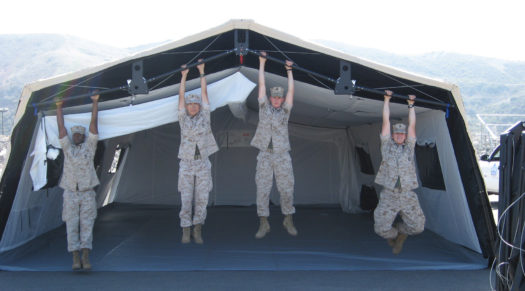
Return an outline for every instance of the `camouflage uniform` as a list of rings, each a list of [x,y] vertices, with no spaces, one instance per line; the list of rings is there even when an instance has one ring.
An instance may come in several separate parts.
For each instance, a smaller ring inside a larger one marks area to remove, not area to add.
[[[374,219],[375,223],[374,228],[377,234],[386,239],[392,239],[397,237],[398,232],[410,235],[421,233],[424,229],[425,219],[416,194],[412,190],[418,187],[418,185],[414,162],[414,150],[416,139],[408,137],[403,145],[399,145],[394,142],[390,135],[386,136],[380,136],[381,140],[381,144],[382,162],[374,182],[383,186],[378,205],[374,212]],[[391,225],[399,212],[403,222],[395,226]]]
[[[201,110],[192,118],[186,113],[186,109],[179,109],[179,122],[181,129],[181,144],[179,150],[178,158],[181,159],[179,166],[178,189],[181,194],[181,210],[179,214],[181,227],[189,227],[193,224],[204,224],[209,194],[212,188],[211,163],[208,157],[219,150],[212,133],[210,123],[210,109],[208,104],[201,104]],[[195,196],[195,206],[194,215],[192,221],[192,201]]]
[[[92,249],[92,232],[95,219],[97,215],[96,194],[92,189],[100,183],[95,171],[93,161],[99,136],[89,133],[85,142],[79,145],[73,145],[68,136],[63,137],[60,141],[65,157],[64,162],[63,172],[59,186],[65,190],[63,194],[63,206],[62,219],[66,223],[68,247],[68,252],[77,251],[84,248]]]
[[[281,108],[275,108],[269,103],[268,99],[265,95],[259,102],[259,123],[254,137],[250,144],[260,150],[257,159],[256,177],[257,195],[257,215],[265,217],[269,216],[269,197],[273,182],[273,174],[275,173],[276,182],[280,195],[281,210],[284,215],[295,214],[295,209],[293,205],[294,179],[291,157],[289,153],[290,147],[288,129],[288,122],[292,108],[286,101]]]

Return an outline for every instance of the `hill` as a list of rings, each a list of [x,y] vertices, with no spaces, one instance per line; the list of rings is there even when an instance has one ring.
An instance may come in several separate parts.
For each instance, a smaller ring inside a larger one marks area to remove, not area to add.
[[[92,66],[123,57],[129,54],[128,50],[106,46],[71,36],[50,34],[28,34],[26,35],[0,35],[0,107],[7,107],[9,110],[4,117],[5,128],[8,132],[12,125],[12,121],[23,86],[28,83]]]

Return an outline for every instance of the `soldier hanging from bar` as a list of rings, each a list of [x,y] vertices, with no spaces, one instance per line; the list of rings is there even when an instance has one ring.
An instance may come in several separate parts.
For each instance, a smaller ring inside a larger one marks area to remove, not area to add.
[[[409,95],[408,106],[408,134],[406,125],[402,123],[397,123],[392,126],[392,136],[390,125],[390,100],[393,92],[387,89],[384,97],[382,130],[380,135],[382,160],[375,182],[383,186],[378,205],[374,212],[374,228],[376,233],[387,240],[388,244],[392,247],[392,252],[397,255],[401,252],[404,243],[408,236],[418,234],[424,230],[425,218],[416,194],[413,190],[418,187],[414,161],[414,150],[416,142],[416,116],[414,106],[416,95]],[[401,216],[402,221],[393,225],[394,221],[398,214]]]
[[[92,95],[92,112],[88,135],[86,140],[86,128],[79,125],[73,126],[71,129],[73,144],[69,138],[64,123],[64,118],[62,109],[63,103],[62,99],[56,102],[57,108],[57,121],[59,132],[59,141],[64,153],[64,163],[62,176],[59,186],[64,189],[63,196],[63,207],[62,218],[66,225],[68,247],[68,251],[72,253],[73,259],[72,270],[84,269],[88,270],[92,268],[89,258],[89,253],[92,248],[93,230],[94,222],[97,215],[96,192],[92,189],[99,184],[99,180],[95,171],[94,160],[98,138],[98,103],[99,95]]]
[[[203,244],[201,230],[206,217],[209,194],[212,188],[211,163],[208,157],[219,150],[211,130],[210,119],[210,107],[207,92],[207,85],[204,71],[205,63],[200,63],[197,67],[200,73],[201,95],[191,94],[185,95],[185,84],[189,69],[183,69],[179,91],[178,117],[181,130],[181,142],[178,155],[179,160],[178,189],[181,195],[180,225],[183,231],[181,242],[185,244],[191,242],[190,233],[196,243]],[[192,218],[192,204],[195,200]],[[193,233],[190,232],[193,225]]]
[[[259,89],[258,93],[259,111],[259,121],[255,135],[250,144],[260,150],[257,159],[256,175],[257,197],[257,211],[260,221],[260,225],[255,237],[259,239],[264,237],[271,229],[268,221],[269,213],[269,197],[273,182],[273,175],[275,174],[277,187],[280,193],[280,199],[281,211],[285,217],[283,223],[284,227],[290,235],[296,236],[298,233],[293,223],[292,216],[296,211],[293,205],[294,183],[294,178],[291,158],[289,153],[290,147],[288,129],[288,122],[293,104],[294,88],[294,83],[292,69],[293,62],[287,60],[285,67],[288,79],[288,90],[285,98],[283,87],[271,87],[269,102],[266,93],[265,78],[264,73],[267,53],[261,51],[259,73]]]

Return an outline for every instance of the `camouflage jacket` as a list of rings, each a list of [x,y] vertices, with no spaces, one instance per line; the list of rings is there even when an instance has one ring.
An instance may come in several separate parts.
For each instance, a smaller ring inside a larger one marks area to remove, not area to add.
[[[288,122],[292,107],[285,102],[283,103],[282,108],[276,109],[270,104],[266,95],[263,100],[259,100],[259,120],[255,135],[250,144],[262,151],[266,151],[271,140],[272,142],[273,151],[277,153],[289,151],[290,147],[288,129]]]
[[[381,145],[382,161],[378,172],[375,179],[375,182],[389,189],[395,189],[399,176],[401,189],[406,190],[412,190],[418,187],[418,183],[415,169],[414,158],[414,150],[416,142],[416,138],[407,138],[403,145],[399,145],[394,142],[390,135],[386,136],[380,136],[381,140]]]
[[[193,117],[191,117],[186,113],[186,109],[179,109],[178,114],[179,122],[181,130],[181,142],[178,155],[179,159],[193,160],[196,152],[196,148],[197,146],[202,158],[206,158],[212,154],[218,151],[218,147],[212,132],[210,122],[210,110],[209,105],[203,103],[201,106],[201,110]]]
[[[59,186],[65,190],[76,191],[85,191],[90,190],[99,184],[99,181],[94,166],[94,160],[98,139],[98,135],[89,133],[85,142],[79,145],[73,145],[67,135],[59,140],[64,153],[64,163],[62,176]]]

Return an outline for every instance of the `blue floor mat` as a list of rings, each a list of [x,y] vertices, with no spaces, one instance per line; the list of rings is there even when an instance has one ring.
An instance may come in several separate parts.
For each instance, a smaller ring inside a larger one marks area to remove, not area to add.
[[[428,230],[419,235],[408,238],[401,254],[393,255],[385,240],[376,235],[373,230],[373,220],[371,214],[345,214],[338,208],[298,207],[294,219],[299,234],[296,238],[288,235],[281,224],[283,218],[278,207],[272,207],[270,216],[271,232],[261,240],[253,238],[259,224],[255,207],[210,207],[203,231],[204,244],[180,244],[181,230],[179,226],[178,207],[114,204],[99,210],[99,214],[95,224],[93,248],[91,262],[95,271],[184,271],[207,270],[418,270],[470,270],[487,268],[487,261],[481,255],[445,239]],[[61,226],[16,249],[0,255],[0,270],[63,271],[71,269],[71,256],[67,253],[65,227]]]

